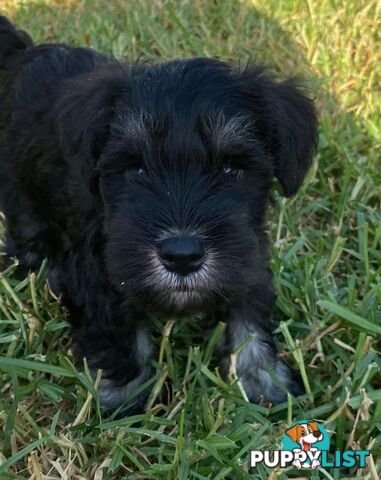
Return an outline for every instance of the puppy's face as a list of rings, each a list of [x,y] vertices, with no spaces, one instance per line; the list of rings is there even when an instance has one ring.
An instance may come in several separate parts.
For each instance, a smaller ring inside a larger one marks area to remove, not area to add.
[[[129,76],[113,101],[107,136],[98,159],[100,186],[104,212],[105,260],[111,282],[115,288],[147,306],[177,313],[200,310],[227,300],[233,300],[257,280],[264,254],[260,243],[263,218],[269,187],[276,174],[288,196],[297,190],[310,163],[315,143],[315,118],[312,104],[291,85],[275,83],[258,70],[239,72],[220,62],[197,59],[144,68]]]
[[[107,263],[111,273],[110,277],[120,291],[128,293],[132,291],[145,302],[179,312],[202,307],[215,302],[221,297],[231,298],[251,282],[258,270],[259,254],[258,238],[271,172],[270,163],[260,144],[249,131],[249,119],[237,113],[227,116],[221,111],[191,113],[181,118],[177,111],[170,115],[162,111],[163,119],[150,112],[124,112],[120,125],[121,145],[115,138],[102,159],[103,190],[109,210],[107,225]]]

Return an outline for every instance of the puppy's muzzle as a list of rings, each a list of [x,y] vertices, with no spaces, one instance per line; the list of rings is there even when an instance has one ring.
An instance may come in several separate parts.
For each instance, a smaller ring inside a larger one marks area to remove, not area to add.
[[[174,236],[161,241],[159,248],[160,259],[167,270],[184,276],[200,269],[203,263],[204,253],[204,249],[201,242],[197,237],[189,236]]]

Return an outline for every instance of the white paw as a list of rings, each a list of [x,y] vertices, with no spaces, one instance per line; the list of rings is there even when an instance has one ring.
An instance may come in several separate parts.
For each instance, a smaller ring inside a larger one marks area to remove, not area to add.
[[[117,385],[111,380],[106,378],[101,380],[98,390],[98,394],[101,405],[107,409],[115,409],[131,400],[136,403],[142,394],[135,395],[136,391],[140,385],[142,385],[149,377],[145,370],[141,374],[131,381],[123,385]]]
[[[292,463],[297,469],[301,469],[302,467],[301,460],[299,459],[295,459]],[[302,450],[298,448],[294,448],[292,451],[293,451],[294,455],[299,453],[303,451]]]
[[[311,468],[314,469],[318,468],[321,465],[319,461],[317,460],[313,460],[311,464]]]
[[[302,467],[301,462],[299,460],[296,460],[292,463],[297,469],[301,469]]]

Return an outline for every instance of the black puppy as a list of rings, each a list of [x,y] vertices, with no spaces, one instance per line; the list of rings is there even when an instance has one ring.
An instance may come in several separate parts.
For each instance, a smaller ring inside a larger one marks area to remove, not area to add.
[[[122,64],[92,50],[57,44],[34,46],[26,32],[18,31],[2,16],[0,24],[0,205],[6,217],[8,255],[17,256],[26,268],[34,269],[44,257],[48,258],[50,282],[62,295],[70,310],[77,358],[86,357],[91,368],[104,370],[99,394],[104,407],[113,408],[126,403],[139,386],[150,377],[151,344],[149,330],[152,314],[171,317],[203,313],[206,321],[219,320],[227,323],[226,335],[219,348],[219,361],[223,375],[229,370],[230,354],[254,333],[255,337],[238,355],[236,368],[250,401],[283,402],[287,391],[297,393],[297,383],[287,366],[277,357],[272,331],[271,313],[274,299],[264,226],[264,217],[273,175],[279,180],[287,197],[297,192],[311,163],[316,144],[316,118],[313,103],[300,92],[292,81],[277,82],[260,68],[235,69],[222,62],[203,58],[179,60],[152,66]],[[145,402],[141,394],[138,409]]]

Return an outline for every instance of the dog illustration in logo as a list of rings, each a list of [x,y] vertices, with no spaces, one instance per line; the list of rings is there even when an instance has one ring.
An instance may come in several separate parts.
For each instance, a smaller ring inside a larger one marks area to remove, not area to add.
[[[318,422],[309,422],[302,424],[297,424],[290,428],[285,432],[294,442],[299,444],[301,448],[297,448],[293,449],[293,453],[298,453],[303,451],[308,452],[315,452],[319,450],[312,445],[323,439],[323,435],[318,426]],[[299,469],[303,467],[308,468],[316,469],[320,464],[319,460],[315,459],[311,461],[311,464],[307,463],[301,463],[301,461],[296,459],[293,463],[294,466]]]

